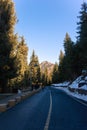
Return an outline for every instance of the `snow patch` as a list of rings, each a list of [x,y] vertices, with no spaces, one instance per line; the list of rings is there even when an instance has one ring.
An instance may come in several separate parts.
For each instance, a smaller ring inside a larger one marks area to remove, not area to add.
[[[78,88],[78,85],[82,78],[82,76],[79,76],[77,79],[72,82],[69,86],[71,88]]]
[[[77,78],[71,83],[66,81],[66,82],[61,83],[57,84],[53,84],[53,87],[54,85],[56,89],[60,89],[66,92],[66,93],[79,99],[81,99],[85,101],[87,101],[87,75],[83,76],[85,75],[82,75]],[[71,88],[72,92],[70,90]],[[82,93],[84,94],[79,94]]]
[[[52,84],[52,86],[61,87],[67,87],[70,83],[71,82],[66,82],[68,81],[62,83],[56,84]]]
[[[81,88],[77,88],[80,89],[87,90],[87,85],[83,85]]]

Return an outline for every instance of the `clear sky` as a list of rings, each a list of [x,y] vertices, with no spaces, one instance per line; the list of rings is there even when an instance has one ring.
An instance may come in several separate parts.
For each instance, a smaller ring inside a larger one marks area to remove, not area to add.
[[[17,18],[20,21],[16,24],[16,28],[15,29],[18,34],[24,36],[27,44],[29,48],[29,55],[28,60],[29,60],[33,50],[34,49],[37,56],[38,56],[39,60],[39,62],[41,62],[45,60],[55,63],[57,61],[58,63],[58,59],[60,51],[61,50],[63,50],[63,41],[65,37],[66,32],[68,32],[72,40],[74,41],[77,39],[75,38],[77,34],[76,33],[77,24],[76,24],[78,20],[77,17],[79,14],[79,13],[83,0],[13,0],[15,4],[15,6]]]

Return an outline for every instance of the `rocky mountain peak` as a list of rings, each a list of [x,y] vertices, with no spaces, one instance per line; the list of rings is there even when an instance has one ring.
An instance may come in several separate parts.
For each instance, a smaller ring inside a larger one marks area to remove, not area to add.
[[[54,65],[53,63],[47,61],[43,61],[40,65],[41,71],[44,72],[46,68],[48,71],[48,73],[51,73],[53,69]]]

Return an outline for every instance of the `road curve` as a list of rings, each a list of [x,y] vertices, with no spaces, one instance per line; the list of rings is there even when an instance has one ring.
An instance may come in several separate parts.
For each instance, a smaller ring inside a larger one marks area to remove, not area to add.
[[[22,102],[18,104],[14,107],[8,110],[8,111],[1,114],[0,115],[0,130],[43,130],[45,125],[49,109],[50,103],[50,91],[48,88],[44,90],[39,93],[38,93]]]
[[[47,87],[39,93],[38,93],[22,102],[16,105],[16,106],[1,114],[0,115],[0,130],[87,130],[87,107],[78,102],[71,97],[65,93],[63,91],[54,89],[50,87]]]
[[[52,102],[53,102],[52,107],[52,111],[51,118],[49,126],[49,130],[87,130],[87,107],[80,103],[75,100],[64,92],[63,91],[51,88]]]

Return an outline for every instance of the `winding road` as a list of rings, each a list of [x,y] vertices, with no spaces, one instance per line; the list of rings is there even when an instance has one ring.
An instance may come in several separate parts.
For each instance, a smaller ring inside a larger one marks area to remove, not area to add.
[[[40,91],[40,92],[25,100],[21,102],[14,107],[5,112],[0,114],[0,130],[87,130],[87,107],[84,105],[78,102],[68,95],[62,91],[60,90],[55,89],[51,87],[46,87],[45,89]]]

